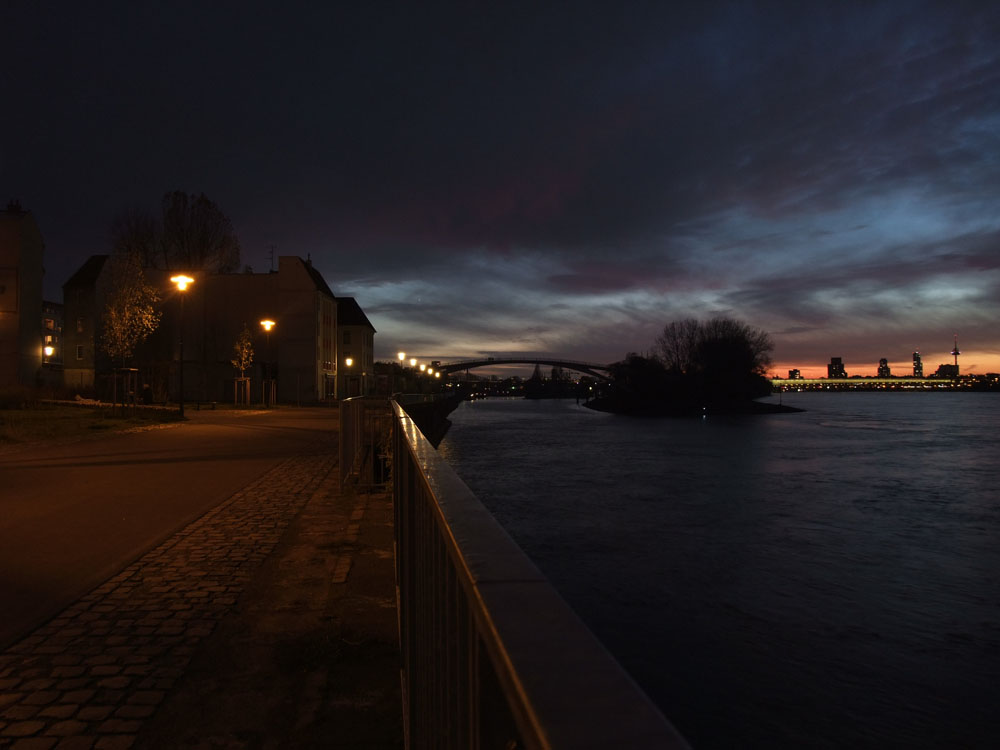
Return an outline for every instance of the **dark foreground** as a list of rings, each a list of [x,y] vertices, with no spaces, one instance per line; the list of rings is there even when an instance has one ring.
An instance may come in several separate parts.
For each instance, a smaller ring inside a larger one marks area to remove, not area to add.
[[[266,470],[193,521],[162,539],[95,588],[72,601],[47,622],[22,635],[0,654],[0,748],[97,748],[402,747],[390,498],[340,492],[336,462],[336,419],[314,421],[299,427],[313,436],[279,460],[260,458]],[[275,434],[266,417],[253,418],[252,430]],[[182,441],[187,424],[170,431]],[[3,576],[18,576],[16,568],[6,567]],[[186,490],[178,477],[178,497]],[[287,412],[274,420],[288,422]]]

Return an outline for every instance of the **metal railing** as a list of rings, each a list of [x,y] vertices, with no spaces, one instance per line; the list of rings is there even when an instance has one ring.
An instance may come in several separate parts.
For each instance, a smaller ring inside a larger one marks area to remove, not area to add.
[[[393,402],[393,472],[398,610],[403,677],[404,722],[408,747],[470,750],[530,748],[688,748],[685,741],[560,597],[536,567],[421,434],[400,406]]]
[[[340,408],[339,458],[341,486],[349,483],[361,489],[384,487],[392,480],[389,473],[391,468],[390,455],[392,428],[392,412],[387,398],[367,397],[357,397],[341,401]]]

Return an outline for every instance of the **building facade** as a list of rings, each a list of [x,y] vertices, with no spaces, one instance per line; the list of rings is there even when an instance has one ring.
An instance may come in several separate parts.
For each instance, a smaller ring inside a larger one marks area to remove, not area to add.
[[[351,297],[342,297],[337,299],[338,317],[338,343],[340,358],[338,365],[339,376],[338,391],[345,397],[371,395],[375,389],[374,346],[373,338],[376,331],[355,299]]]
[[[923,378],[924,374],[921,355],[920,355],[919,351],[914,351],[912,356],[913,366],[913,377],[918,378]]]
[[[847,374],[841,357],[832,357],[830,362],[827,366],[828,378],[846,378]]]
[[[157,305],[161,318],[157,330],[138,348],[132,364],[139,369],[139,384],[156,401],[177,400],[180,390],[180,355],[183,341],[184,399],[191,401],[234,401],[238,371],[233,367],[234,347],[244,327],[249,331],[254,351],[254,362],[244,375],[250,379],[250,401],[261,402],[264,397],[264,380],[274,378],[276,400],[286,403],[314,403],[345,397],[338,381],[338,302],[321,274],[307,261],[295,256],[281,256],[276,270],[267,273],[193,274],[194,282],[183,292],[170,282],[171,273],[147,268],[146,279],[160,293]],[[101,350],[102,314],[112,290],[107,256],[92,256],[65,285],[65,382],[68,387],[92,389],[98,397],[106,398],[113,365]],[[260,323],[264,320],[274,321],[268,332]]]
[[[43,340],[40,328],[42,317],[42,295],[44,242],[34,218],[15,201],[11,201],[4,211],[0,212],[0,386],[33,386],[41,383],[43,355]]]
[[[63,382],[66,387],[88,396],[95,395],[97,372],[106,373],[111,369],[110,359],[100,348],[102,329],[102,314],[111,287],[109,255],[93,255],[70,278],[63,286],[64,305],[63,342]]]
[[[877,376],[881,378],[887,378],[891,377],[891,369],[888,363],[887,358],[881,358],[878,365]]]

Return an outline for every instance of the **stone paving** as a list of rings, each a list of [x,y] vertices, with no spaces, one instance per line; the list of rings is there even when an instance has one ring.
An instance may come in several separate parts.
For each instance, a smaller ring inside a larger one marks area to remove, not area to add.
[[[111,578],[0,655],[0,748],[20,750],[113,750],[132,747],[143,724],[155,711],[183,674],[197,648],[236,603],[244,589],[303,507],[315,496],[333,493],[338,478],[331,446],[324,444],[305,454],[288,459]],[[333,576],[348,575],[350,560],[341,560]]]

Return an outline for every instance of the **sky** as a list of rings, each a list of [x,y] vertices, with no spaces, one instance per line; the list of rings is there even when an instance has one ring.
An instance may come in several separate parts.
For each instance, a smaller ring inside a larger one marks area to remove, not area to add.
[[[842,356],[849,374],[874,374],[881,356],[903,375],[918,349],[928,371],[945,362],[958,334],[963,372],[1000,372],[1000,3],[566,2],[368,3],[132,2],[6,4],[0,53],[0,200],[18,199],[36,217],[46,243],[46,298],[61,300],[61,286],[91,254],[108,252],[111,220],[129,206],[155,211],[167,190],[206,194],[230,217],[241,241],[243,263],[260,272],[269,269],[269,253],[309,257],[337,295],[355,296],[376,328],[376,358],[393,359],[398,350],[435,359],[542,354],[603,364],[652,350],[664,324],[685,318],[734,317],[771,334],[775,371],[823,374],[831,356]]]

